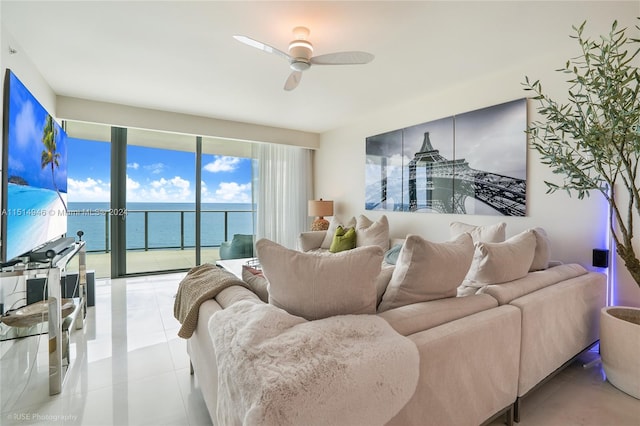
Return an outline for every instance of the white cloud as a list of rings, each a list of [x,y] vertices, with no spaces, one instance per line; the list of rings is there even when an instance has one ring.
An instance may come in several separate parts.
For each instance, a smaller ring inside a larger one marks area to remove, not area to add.
[[[34,110],[34,105],[30,102],[25,102],[23,108],[19,110],[16,119],[16,128],[15,132],[16,136],[16,140],[22,149],[31,144],[36,144],[40,142]]]
[[[201,201],[204,203],[209,203],[222,202],[218,200],[217,201],[215,194],[210,192],[208,187],[205,181],[201,181]]]
[[[126,181],[126,185],[127,191],[138,189],[140,186],[140,184],[132,179],[127,175]]]
[[[209,189],[204,181],[201,184],[202,203],[252,203],[251,183],[241,184],[234,182],[221,182],[218,186],[212,193]]]
[[[154,188],[161,188],[169,186],[173,186],[174,187],[188,190],[190,186],[190,182],[176,175],[174,178],[168,180],[164,178],[154,181],[152,181],[150,185]]]
[[[251,190],[251,183],[241,184],[234,182],[221,182],[215,192],[215,202],[236,203],[252,203]]]
[[[223,156],[215,156],[214,161],[207,164],[202,168],[207,171],[212,173],[225,172],[229,172],[234,171],[237,167],[241,160],[241,159],[237,157]]]
[[[189,181],[178,176],[168,179],[162,178],[158,180],[152,181],[148,184],[144,185],[127,177],[127,200],[130,202],[194,202]]]
[[[135,170],[139,169],[140,165],[136,162],[132,162],[134,163],[129,163],[127,164],[127,168],[130,168]]]
[[[144,169],[147,170],[153,174],[158,174],[162,173],[165,169],[166,168],[165,164],[161,163],[156,163],[152,164],[143,166]]]
[[[161,178],[147,183],[142,183],[127,176],[126,186],[127,192],[127,201],[132,202],[194,202],[191,182],[177,175],[170,179]],[[216,189],[211,192],[203,180],[202,185],[202,202],[213,203],[252,203],[251,183],[221,182]],[[69,202],[110,202],[110,183],[90,178],[83,180],[76,180],[69,177],[68,182]]]
[[[110,184],[99,179],[95,180],[91,178],[87,178],[86,180],[77,180],[69,177],[67,182],[68,188],[68,202],[110,202]]]

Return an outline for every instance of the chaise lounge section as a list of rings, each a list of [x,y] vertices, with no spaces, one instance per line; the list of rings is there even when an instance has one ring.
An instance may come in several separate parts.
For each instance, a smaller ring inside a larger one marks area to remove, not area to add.
[[[490,295],[501,305],[509,304],[518,308],[521,312],[522,324],[520,362],[520,371],[518,377],[518,398],[515,406],[514,417],[517,422],[520,418],[520,400],[562,368],[577,355],[594,345],[599,340],[600,320],[600,309],[606,305],[606,277],[602,274],[588,271],[578,264],[569,264],[556,266],[545,271],[532,272],[525,277],[507,284],[486,286],[481,292]]]
[[[379,424],[398,425],[477,425],[504,413],[512,419],[511,409],[517,395],[517,384],[514,378],[518,376],[520,343],[520,314],[517,308],[506,305],[499,308],[491,296],[479,295],[468,298],[446,301],[427,302],[414,307],[397,308],[380,315],[393,327],[408,334],[400,333],[412,341],[418,349],[420,361],[417,371],[418,383],[411,397],[397,414]],[[203,303],[199,309],[200,317],[196,328],[187,344],[193,370],[197,377],[210,415],[215,425],[226,424],[218,421],[219,392],[218,383],[219,374],[215,353],[226,348],[216,348],[210,334],[210,319],[217,312],[239,302],[264,304],[257,296],[245,287],[232,286],[219,293],[216,297]],[[441,318],[430,324],[420,325],[420,318],[411,323],[410,316],[431,317],[430,312]],[[324,424],[325,418],[307,419],[306,424]],[[353,410],[354,407],[343,406],[343,411]],[[360,407],[367,410],[372,407]]]

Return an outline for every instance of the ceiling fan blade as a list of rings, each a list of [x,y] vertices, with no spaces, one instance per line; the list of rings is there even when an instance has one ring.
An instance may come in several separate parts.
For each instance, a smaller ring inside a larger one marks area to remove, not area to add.
[[[310,60],[311,64],[322,65],[338,65],[361,64],[365,64],[370,62],[374,59],[374,55],[366,52],[356,51],[347,51],[345,52],[339,52],[321,55],[313,57]]]
[[[298,71],[293,71],[289,76],[286,81],[285,83],[284,90],[289,91],[290,91],[296,88],[300,82],[302,76],[302,72]]]
[[[234,35],[233,37],[237,40],[247,45],[264,51],[270,53],[276,54],[281,56],[290,62],[292,60],[291,56],[284,52],[278,49],[264,43],[258,41],[246,36],[240,35]]]

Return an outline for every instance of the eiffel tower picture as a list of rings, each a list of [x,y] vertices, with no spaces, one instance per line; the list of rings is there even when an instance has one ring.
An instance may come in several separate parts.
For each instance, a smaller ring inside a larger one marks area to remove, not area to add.
[[[429,132],[425,132],[422,146],[420,150],[409,163],[409,211],[418,211],[417,196],[416,172],[419,167],[424,167],[426,174],[426,208],[441,213],[447,213],[466,214],[465,205],[465,198],[471,197],[483,202],[504,215],[513,216],[524,216],[526,212],[526,184],[525,180],[473,169],[465,159],[449,160],[440,155],[438,150],[434,149],[430,141]]]
[[[511,216],[526,216],[526,138],[524,131],[526,124],[526,99],[507,103],[398,130],[367,138],[366,154],[366,209],[455,214],[489,214]]]

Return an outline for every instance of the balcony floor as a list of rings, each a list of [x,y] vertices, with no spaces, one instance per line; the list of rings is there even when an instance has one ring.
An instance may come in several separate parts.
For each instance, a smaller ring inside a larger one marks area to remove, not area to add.
[[[185,270],[195,266],[195,249],[157,249],[148,251],[136,250],[127,251],[127,274],[133,274],[166,271]],[[111,272],[111,253],[91,253],[87,253],[86,262],[88,271],[95,271],[95,278],[110,278]],[[219,258],[219,249],[217,248],[207,248],[201,250],[201,263],[215,263]],[[73,272],[77,271],[77,262],[71,261],[66,271]]]

